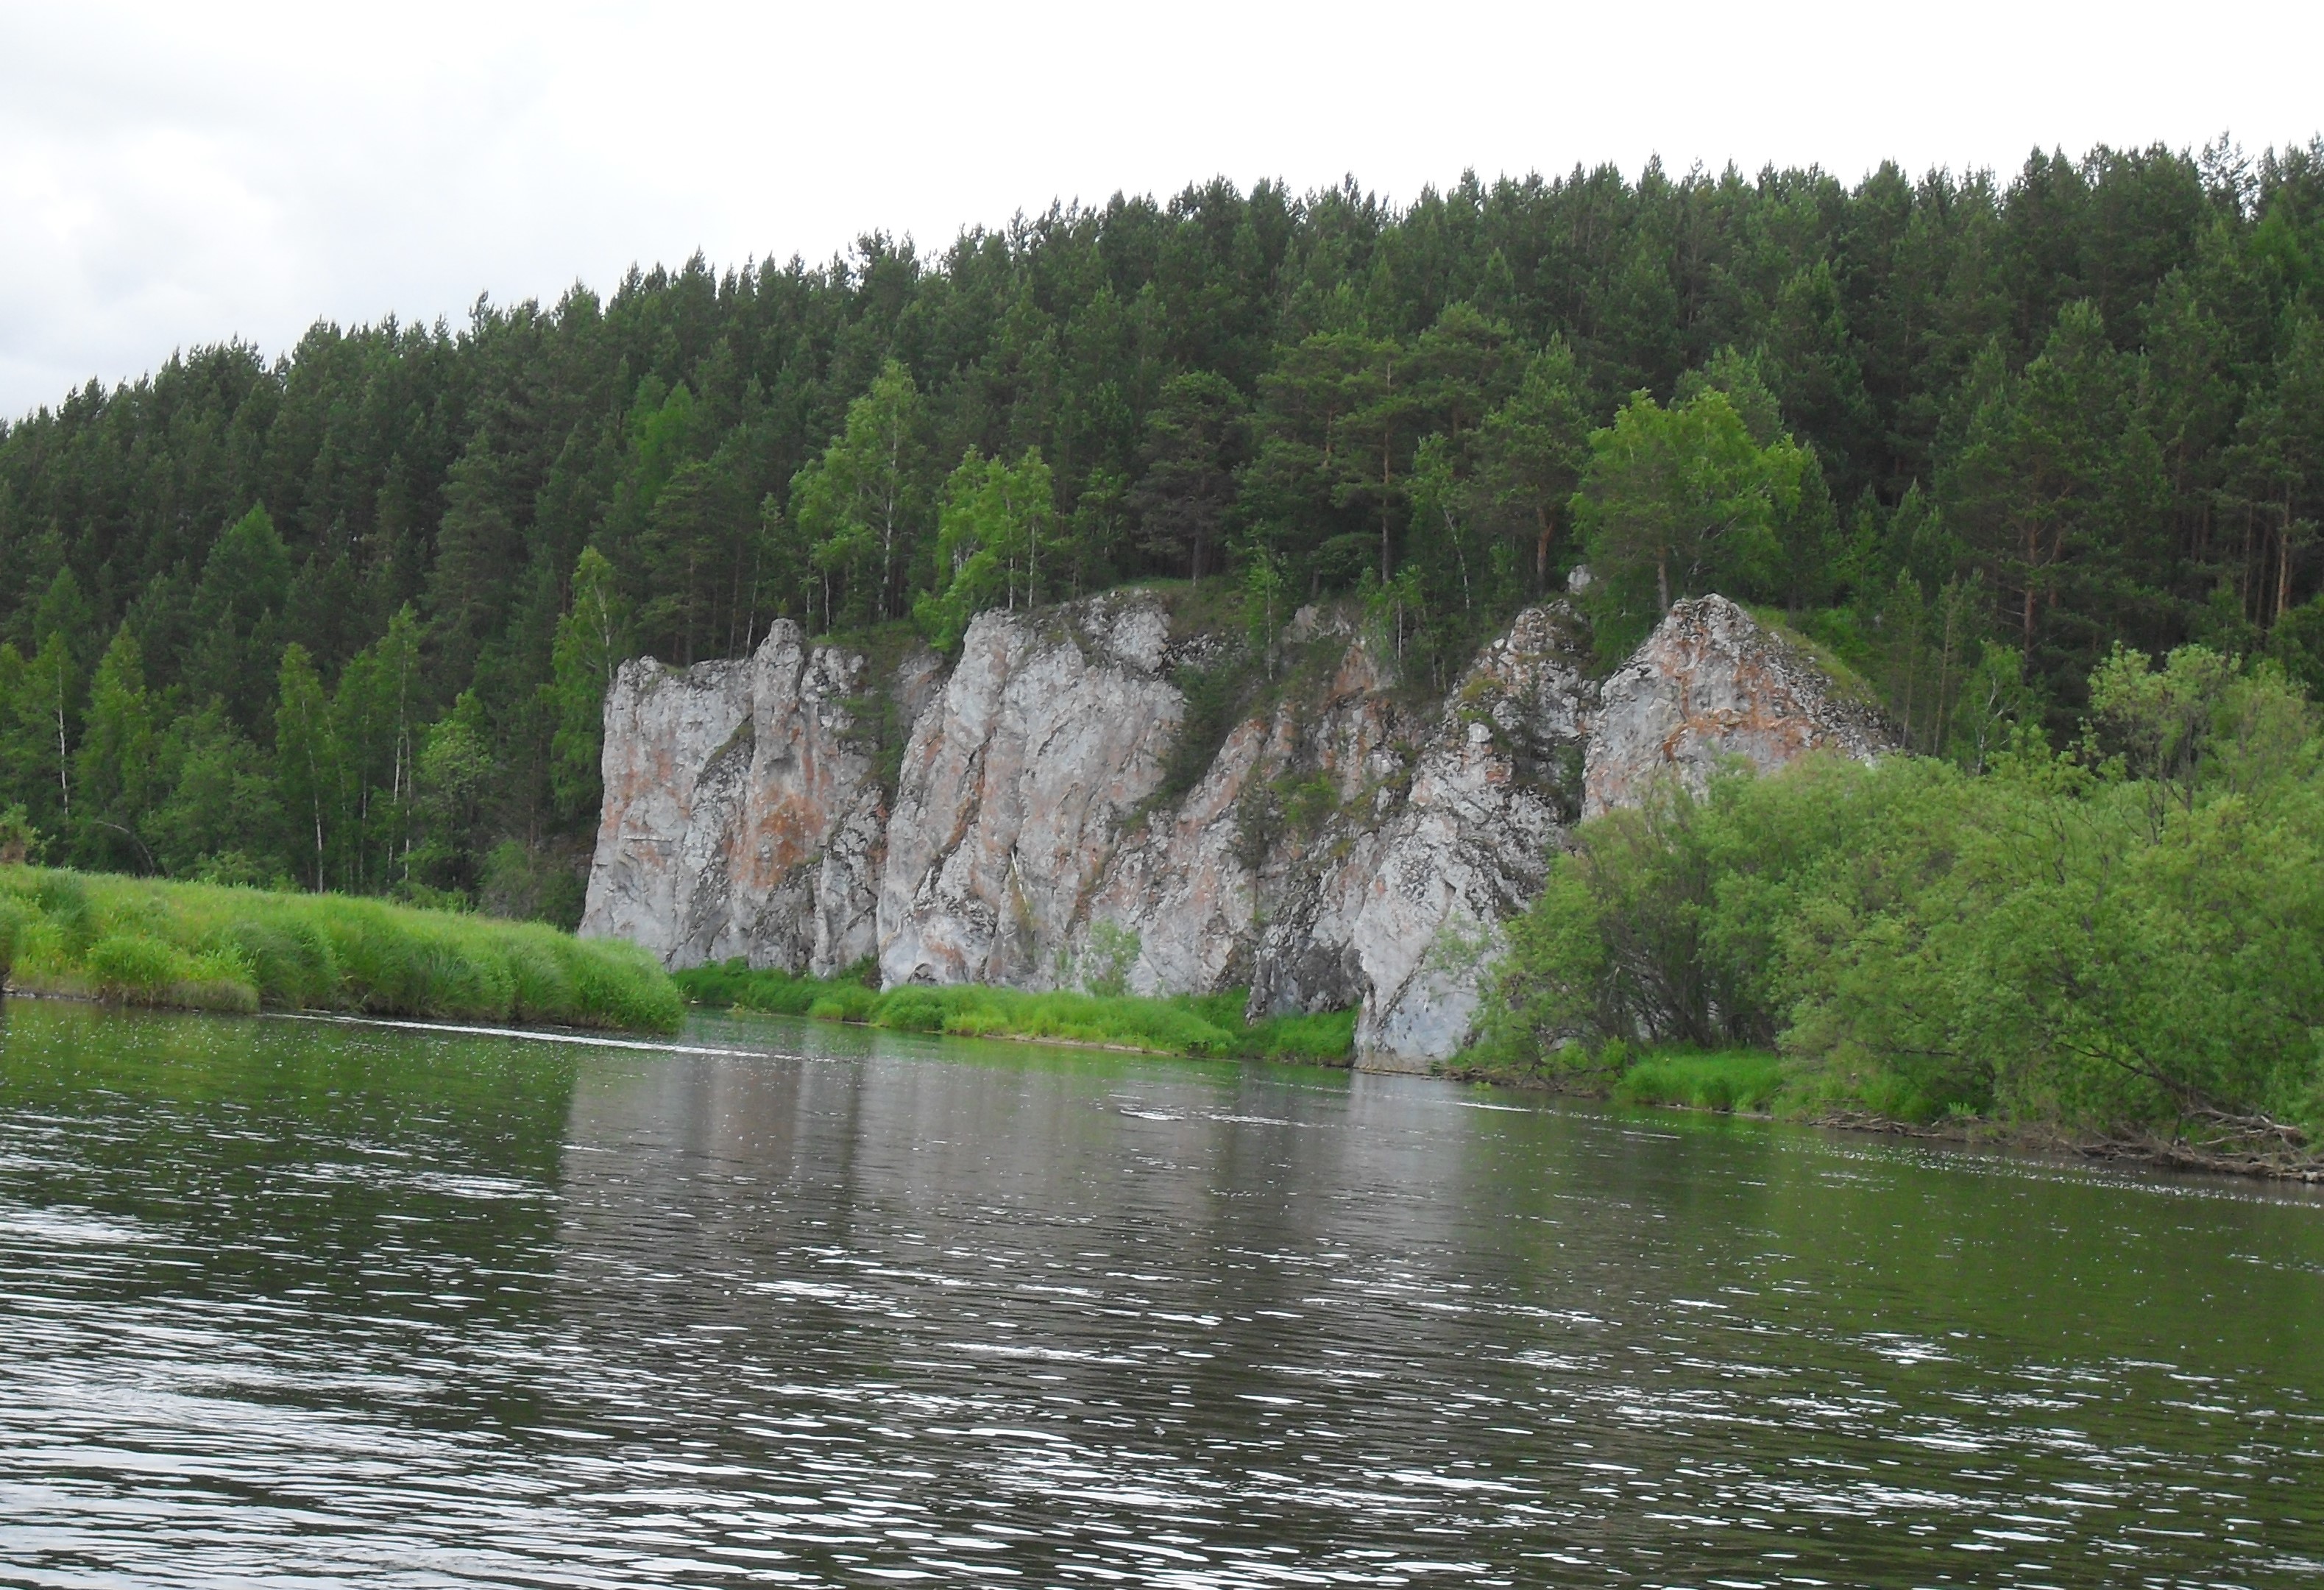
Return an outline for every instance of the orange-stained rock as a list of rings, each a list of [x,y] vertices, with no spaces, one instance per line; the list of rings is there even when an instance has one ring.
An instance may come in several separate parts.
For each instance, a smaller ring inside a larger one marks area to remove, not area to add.
[[[1843,695],[1829,673],[1801,648],[1765,627],[1734,602],[1716,595],[1675,604],[1646,642],[1601,687],[1584,776],[1583,816],[1638,803],[1651,780],[1668,772],[1699,792],[1720,761],[1739,755],[1765,772],[1784,765],[1811,750],[1826,750],[1864,761],[1895,748],[1895,740],[1875,705]]]
[[[623,665],[607,698],[604,759],[604,803],[581,932],[638,941],[675,968],[742,955],[753,965],[828,975],[874,950],[878,875],[885,833],[885,803],[874,776],[875,754],[849,703],[869,689],[865,658],[844,648],[807,645],[795,624],[780,621],[748,661],[713,661],[678,671],[645,659]]]

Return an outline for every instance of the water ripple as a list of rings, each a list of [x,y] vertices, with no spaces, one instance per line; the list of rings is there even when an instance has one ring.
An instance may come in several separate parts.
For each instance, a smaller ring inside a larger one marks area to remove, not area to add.
[[[669,1053],[453,1034],[11,1007],[0,1054],[0,1584],[35,1585],[1255,1585],[2305,1583],[2324,1565],[2324,1243],[2317,1206],[2206,1185],[2201,1197],[2153,1197],[2153,1181],[1833,1139],[1802,1131],[1484,1102],[1443,1084],[864,1038],[794,1025],[724,1025]]]

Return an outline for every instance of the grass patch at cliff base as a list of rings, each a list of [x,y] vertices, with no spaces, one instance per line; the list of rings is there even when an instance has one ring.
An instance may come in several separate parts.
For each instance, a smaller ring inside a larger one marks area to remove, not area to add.
[[[1676,1045],[1643,1049],[1618,1038],[1592,1045],[1572,1043],[1512,1065],[1485,1050],[1471,1050],[1468,1065],[1452,1068],[1455,1075],[1508,1086],[1539,1087],[1578,1096],[1609,1098],[1624,1104],[1674,1106],[1721,1112],[1796,1114],[1813,1109],[1822,1099],[1814,1080],[1776,1053],[1744,1047],[1711,1050]]]
[[[856,967],[835,978],[822,979],[747,966],[735,960],[675,973],[675,981],[688,1000],[698,1004],[861,1023],[894,1030],[959,1036],[1046,1040],[1208,1058],[1260,1058],[1322,1064],[1347,1064],[1353,1047],[1354,1011],[1244,1021],[1245,991],[1160,998],[1066,991],[1028,991],[980,985],[908,985],[882,992],[869,985],[870,967]]]

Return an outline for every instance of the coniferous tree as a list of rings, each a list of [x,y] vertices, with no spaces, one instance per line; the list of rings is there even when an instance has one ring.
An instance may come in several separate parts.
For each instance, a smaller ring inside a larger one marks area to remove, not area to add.
[[[554,796],[560,811],[574,818],[595,815],[599,799],[604,709],[617,668],[630,648],[629,619],[612,564],[592,547],[582,551],[572,578],[572,606],[558,624],[553,652],[553,679],[548,689],[553,698],[556,721],[551,779]]]
[[[153,804],[156,792],[156,732],[137,640],[125,626],[117,632],[97,667],[74,765],[79,800],[73,854],[82,864],[124,870],[154,871],[152,855],[136,829]]]
[[[329,702],[309,654],[294,642],[283,652],[277,692],[275,758],[280,804],[286,820],[284,854],[314,891],[327,888],[343,800],[341,757]]]
[[[1235,472],[1241,460],[1245,397],[1226,379],[1208,372],[1190,372],[1167,383],[1147,418],[1141,478],[1126,501],[1137,520],[1140,549],[1175,571],[1182,567],[1189,578],[1198,579],[1223,543],[1227,519],[1236,496]]]

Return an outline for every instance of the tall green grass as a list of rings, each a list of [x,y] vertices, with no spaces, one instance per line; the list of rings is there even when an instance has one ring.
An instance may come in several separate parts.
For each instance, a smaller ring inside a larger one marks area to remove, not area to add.
[[[832,980],[796,976],[776,970],[751,970],[738,960],[675,973],[675,982],[694,1003],[868,1024],[894,1030],[981,1037],[1050,1040],[1209,1058],[1251,1057],[1345,1065],[1351,1052],[1356,1012],[1347,1011],[1245,1022],[1243,992],[1170,998],[1099,995],[1070,991],[1032,992],[977,985],[903,987],[882,993],[868,985],[860,971]]]
[[[1834,1105],[1812,1072],[1768,1050],[1748,1048],[1708,1049],[1682,1044],[1640,1049],[1626,1040],[1613,1039],[1594,1045],[1571,1044],[1529,1064],[1509,1065],[1496,1055],[1479,1065],[1475,1049],[1452,1073],[1469,1079],[1517,1086],[1545,1086],[1558,1093],[1635,1105],[1675,1106],[1726,1113],[1738,1111],[1793,1116],[1812,1114]]]
[[[1775,1055],[1757,1050],[1730,1050],[1715,1052],[1658,1051],[1647,1054],[1632,1064],[1611,1086],[1612,1097],[1632,1104],[1680,1105],[1720,1112],[1770,1112],[1785,1092],[1787,1079],[1782,1060]]]
[[[643,952],[628,944],[579,940],[549,927],[417,909],[370,899],[288,893],[16,866],[0,867],[0,968],[13,988],[155,1005],[248,1012],[267,1007],[672,1032],[683,1019],[683,1002],[666,974]]]

